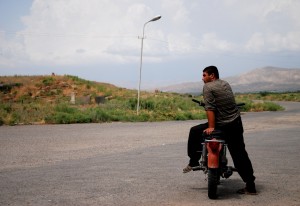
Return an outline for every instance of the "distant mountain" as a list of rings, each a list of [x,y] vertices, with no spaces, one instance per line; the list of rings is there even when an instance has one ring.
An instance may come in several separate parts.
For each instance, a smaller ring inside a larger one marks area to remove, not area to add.
[[[230,83],[234,92],[243,93],[253,92],[272,91],[276,92],[295,91],[300,91],[300,69],[293,69],[270,67],[265,67],[263,68],[259,68],[243,74],[236,76],[225,78],[223,79]],[[202,93],[203,83],[200,79],[199,82],[188,82],[180,84],[172,85],[166,87],[160,88],[161,91],[168,92],[184,93],[197,94]]]

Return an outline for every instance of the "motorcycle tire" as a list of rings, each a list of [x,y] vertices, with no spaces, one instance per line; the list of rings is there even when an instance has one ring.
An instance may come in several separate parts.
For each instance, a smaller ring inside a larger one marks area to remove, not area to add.
[[[219,182],[218,179],[219,179],[218,170],[219,169],[208,169],[208,197],[211,199],[216,199],[217,197],[217,186]]]

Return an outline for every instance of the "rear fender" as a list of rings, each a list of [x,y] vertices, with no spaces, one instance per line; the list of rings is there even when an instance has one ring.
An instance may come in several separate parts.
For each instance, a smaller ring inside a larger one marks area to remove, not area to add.
[[[220,142],[214,141],[209,141],[211,142],[207,142],[206,145],[208,152],[208,168],[219,168],[219,155],[222,148],[222,144]]]

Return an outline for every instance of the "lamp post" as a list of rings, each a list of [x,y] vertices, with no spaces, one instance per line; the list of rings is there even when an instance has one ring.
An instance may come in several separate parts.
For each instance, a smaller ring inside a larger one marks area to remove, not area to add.
[[[141,39],[141,48],[140,63],[139,78],[138,96],[137,103],[137,115],[139,114],[140,104],[140,95],[141,79],[142,63],[143,49],[143,45],[144,35],[145,27],[147,23],[159,20],[161,17],[162,16],[157,16],[155,17],[144,24],[143,29],[143,35]]]

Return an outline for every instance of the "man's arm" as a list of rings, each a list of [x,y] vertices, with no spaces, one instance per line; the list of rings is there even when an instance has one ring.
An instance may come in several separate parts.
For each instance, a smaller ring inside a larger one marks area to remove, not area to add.
[[[215,115],[214,111],[210,110],[208,110],[206,111],[208,122],[208,128],[203,131],[209,135],[213,132],[211,131],[214,131],[215,127]]]

